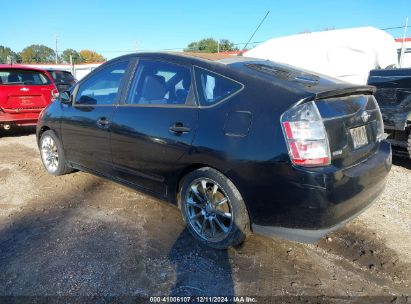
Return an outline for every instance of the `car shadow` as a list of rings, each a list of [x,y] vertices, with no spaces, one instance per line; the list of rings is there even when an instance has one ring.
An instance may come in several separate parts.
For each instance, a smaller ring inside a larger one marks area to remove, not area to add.
[[[193,238],[186,227],[180,235],[173,246],[168,257],[170,261],[176,266],[176,279],[175,284],[170,293],[171,296],[189,296],[193,297],[200,296],[225,296],[229,297],[234,296],[234,288],[230,262],[228,255],[227,250],[216,250],[202,244]]]
[[[41,302],[44,295],[59,296],[82,297],[86,300],[96,297],[102,300],[109,298],[115,300],[125,296],[130,300],[143,298],[147,299],[151,296],[187,295],[192,296],[229,296],[234,294],[234,286],[227,250],[215,250],[201,244],[192,237],[182,224],[182,220],[175,218],[179,214],[175,207],[151,198],[143,198],[132,190],[124,190],[120,186],[92,176],[86,178],[83,172],[58,178],[66,180],[64,188],[57,188],[51,197],[43,199],[33,199],[22,212],[12,216],[13,220],[0,222],[0,296],[37,296]],[[106,197],[113,189],[117,189],[119,194],[132,198],[126,212],[116,211],[128,205],[123,202],[116,204],[116,200],[124,197]],[[44,188],[54,189],[57,181],[51,178],[49,186],[46,182]]]
[[[13,127],[9,130],[5,130],[2,128],[0,128],[0,138],[5,137],[15,137],[31,135],[36,133],[36,127],[34,126],[28,126],[26,127]]]

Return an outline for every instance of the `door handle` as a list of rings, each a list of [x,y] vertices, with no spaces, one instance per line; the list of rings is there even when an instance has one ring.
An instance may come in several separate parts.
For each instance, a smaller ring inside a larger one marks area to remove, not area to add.
[[[179,135],[183,133],[187,133],[191,131],[191,128],[185,126],[181,123],[176,123],[169,128],[169,129],[171,132],[176,134]]]
[[[109,121],[106,119],[108,118],[102,117],[98,119],[97,122],[97,126],[103,128],[107,128],[109,124]]]

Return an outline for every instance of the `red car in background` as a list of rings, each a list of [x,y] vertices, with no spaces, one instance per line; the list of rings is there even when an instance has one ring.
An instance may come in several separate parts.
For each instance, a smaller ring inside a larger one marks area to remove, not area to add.
[[[52,99],[57,98],[59,93],[53,81],[47,71],[35,68],[28,67],[20,65],[8,65],[0,64],[0,127],[7,130],[14,126],[27,126],[36,125],[40,112],[50,103]]]

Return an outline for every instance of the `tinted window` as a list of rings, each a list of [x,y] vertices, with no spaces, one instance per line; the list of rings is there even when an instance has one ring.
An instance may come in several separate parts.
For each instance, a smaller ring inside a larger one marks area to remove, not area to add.
[[[42,73],[38,71],[21,69],[22,70],[16,69],[2,69],[0,72],[0,84],[7,85],[45,85],[51,83],[49,79]]]
[[[191,73],[189,68],[181,65],[171,63],[145,60],[140,60],[138,67],[127,98],[127,103],[132,104],[160,104],[165,105],[169,104],[174,105],[182,105],[187,104],[193,101],[189,96],[191,85]]]
[[[85,82],[81,84],[76,96],[76,104],[97,105],[102,105],[113,104],[116,99],[118,91],[121,85],[121,82],[124,76],[129,62],[123,61],[108,66],[99,71],[86,80]]]
[[[198,92],[199,97],[201,105],[205,106],[214,104],[218,102],[228,96],[238,91],[242,88],[242,85],[234,81],[222,76],[200,68],[195,68],[195,73]]]
[[[70,72],[64,71],[48,70],[49,73],[57,85],[58,84],[70,84],[74,83],[74,78],[72,74]]]

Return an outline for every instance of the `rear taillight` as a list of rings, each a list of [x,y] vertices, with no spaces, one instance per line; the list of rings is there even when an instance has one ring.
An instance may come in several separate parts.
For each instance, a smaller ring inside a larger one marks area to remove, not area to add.
[[[59,96],[59,91],[57,89],[53,89],[52,91],[51,89],[51,100],[57,99]]]
[[[328,139],[321,116],[314,102],[312,101],[294,107],[283,114],[281,118],[281,123],[288,148],[289,154],[292,162],[297,165],[304,166],[322,166],[329,165],[331,160]]]

